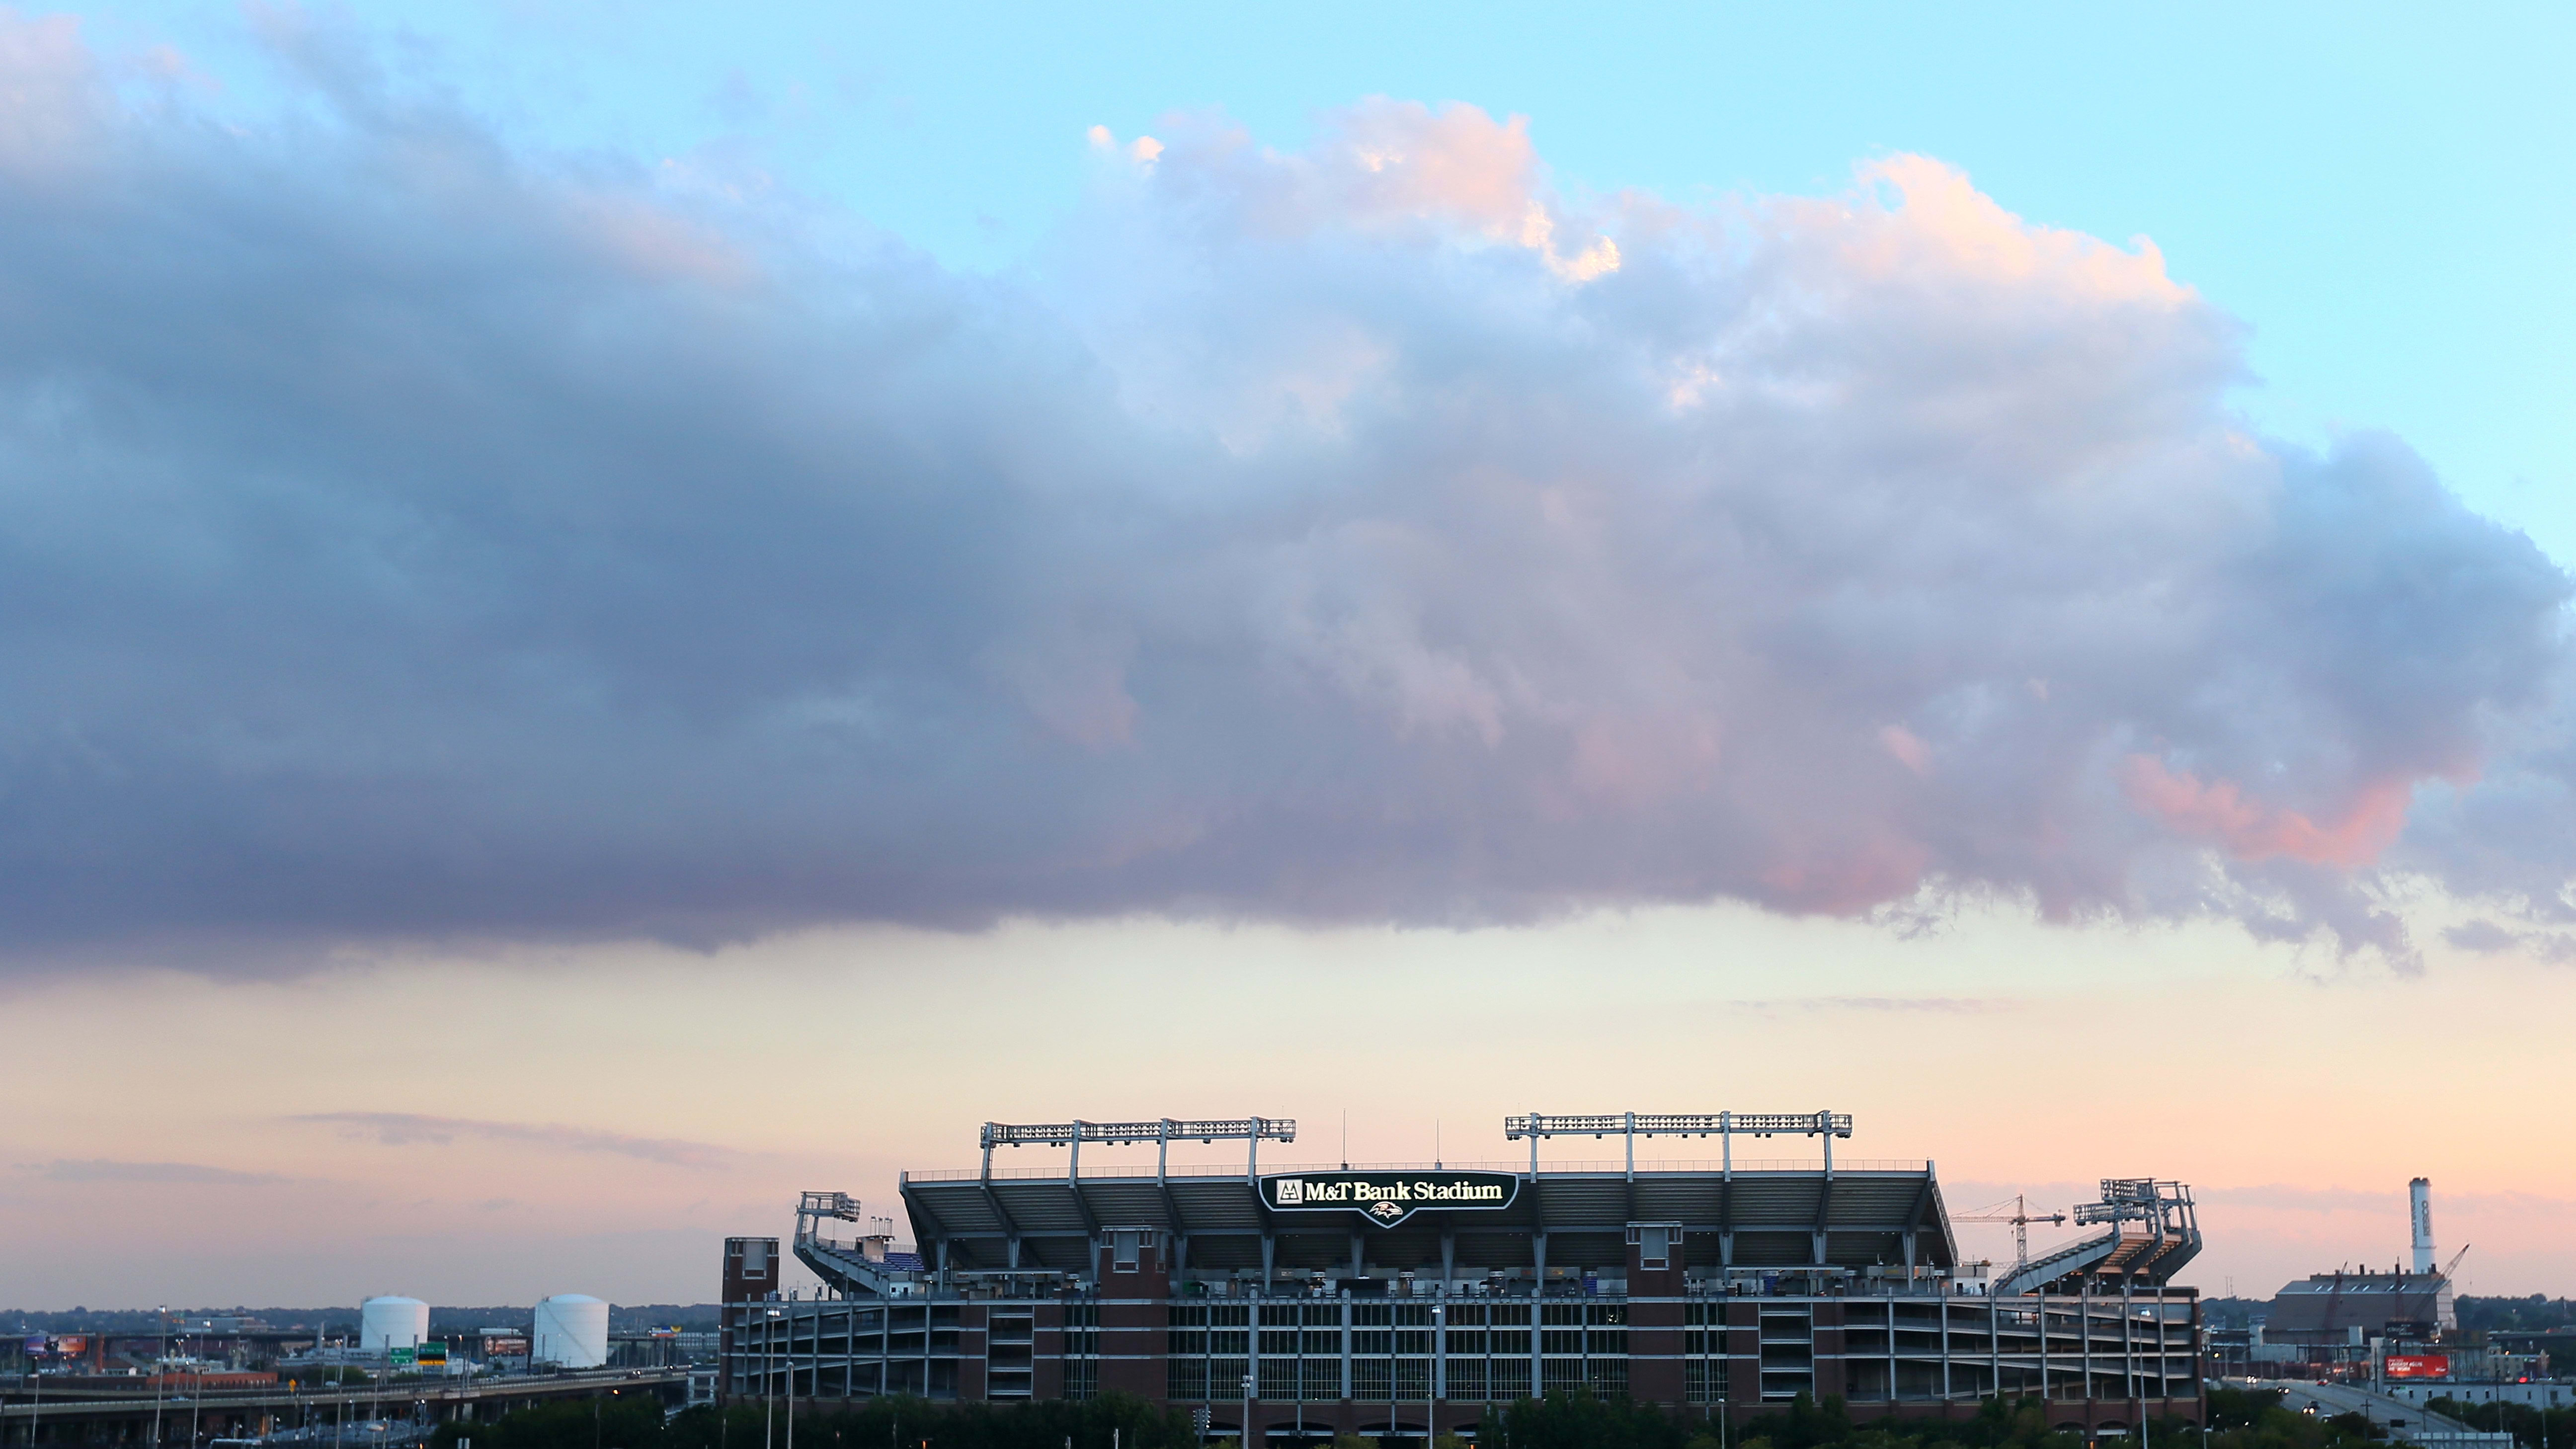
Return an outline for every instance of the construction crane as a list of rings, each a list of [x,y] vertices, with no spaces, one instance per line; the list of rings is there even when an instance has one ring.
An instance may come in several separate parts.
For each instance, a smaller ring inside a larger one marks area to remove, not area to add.
[[[2028,1213],[2024,1195],[2017,1194],[2012,1201],[2013,1211],[2009,1214],[1998,1211],[2004,1204],[1996,1203],[1978,1213],[1953,1217],[1952,1222],[2008,1222],[2013,1225],[2016,1245],[2015,1272],[2025,1268],[2029,1261],[2027,1237],[2028,1224],[2039,1221],[2057,1226],[2068,1221],[2065,1213],[2035,1215]]]
[[[2444,1286],[2455,1286],[2454,1275],[2458,1266],[2466,1256],[2471,1245],[2464,1244],[2447,1265],[2431,1277],[2430,1283],[2422,1292],[2422,1311],[2410,1311],[2409,1318],[2418,1321],[2438,1322],[2438,1307],[2440,1291]]]

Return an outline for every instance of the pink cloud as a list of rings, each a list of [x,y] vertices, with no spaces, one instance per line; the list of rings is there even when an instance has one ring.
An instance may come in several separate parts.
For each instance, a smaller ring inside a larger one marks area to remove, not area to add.
[[[2281,857],[2349,869],[2372,865],[2403,829],[2411,797],[2411,784],[2403,779],[2373,781],[2360,789],[2350,807],[2323,824],[2303,812],[2267,806],[2245,795],[2236,783],[2222,779],[2206,784],[2191,772],[2173,772],[2149,755],[2132,755],[2123,773],[2123,784],[2132,803],[2179,833],[2217,843],[2238,859],[2250,861]]]

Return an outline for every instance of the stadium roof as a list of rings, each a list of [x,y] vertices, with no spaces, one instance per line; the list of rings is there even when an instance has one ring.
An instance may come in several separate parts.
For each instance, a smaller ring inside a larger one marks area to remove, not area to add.
[[[914,1236],[927,1255],[944,1242],[951,1269],[1089,1271],[1088,1246],[1104,1229],[1144,1227],[1187,1237],[1187,1264],[1208,1269],[1260,1267],[1265,1236],[1282,1271],[1347,1267],[1359,1235],[1370,1272],[1439,1266],[1446,1234],[1460,1271],[1534,1266],[1542,1230],[1549,1266],[1614,1266],[1624,1263],[1629,1224],[1679,1225],[1685,1260],[1690,1266],[1869,1266],[1907,1262],[1934,1268],[1955,1267],[1958,1253],[1932,1167],[1923,1162],[1776,1163],[1739,1163],[1727,1170],[1711,1164],[1543,1166],[1534,1175],[1520,1164],[1473,1164],[1508,1172],[1522,1183],[1511,1205],[1500,1209],[1422,1208],[1389,1229],[1359,1219],[1272,1212],[1245,1168],[1150,1168],[1070,1174],[1003,1170],[906,1174],[901,1188]],[[1261,1176],[1342,1170],[1263,1165]],[[1358,1171],[1430,1172],[1433,1164],[1371,1166]]]

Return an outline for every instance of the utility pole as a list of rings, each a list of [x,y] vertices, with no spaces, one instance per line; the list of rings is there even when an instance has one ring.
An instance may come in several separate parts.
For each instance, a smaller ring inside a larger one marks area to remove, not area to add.
[[[164,1363],[166,1359],[167,1315],[166,1304],[156,1308],[156,1317],[158,1333],[153,1376],[155,1392],[153,1427],[153,1449],[158,1449],[162,1442],[161,1422],[162,1410],[162,1384]]]

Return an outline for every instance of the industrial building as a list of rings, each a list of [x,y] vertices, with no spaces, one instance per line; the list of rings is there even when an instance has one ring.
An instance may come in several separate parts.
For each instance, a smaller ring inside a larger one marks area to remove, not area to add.
[[[725,1250],[724,1394],[842,1400],[896,1392],[966,1400],[1080,1399],[1115,1389],[1195,1411],[1212,1435],[1253,1430],[1269,1441],[1475,1432],[1494,1405],[1565,1388],[1738,1417],[1805,1396],[1842,1395],[1856,1416],[1964,1414],[1995,1393],[2046,1400],[2052,1423],[2090,1431],[2200,1413],[2197,1293],[2169,1281],[2201,1244],[2188,1190],[2151,1179],[2112,1179],[2075,1216],[2102,1232],[2006,1270],[1961,1262],[1931,1162],[1836,1159],[1846,1114],[1511,1116],[1503,1136],[1528,1145],[1528,1163],[1264,1166],[1263,1144],[1295,1141],[1295,1123],[1269,1118],[984,1126],[979,1167],[905,1173],[900,1195],[918,1254],[894,1253],[892,1225],[841,1193],[804,1194],[791,1249],[827,1286],[813,1298],[778,1293],[777,1239],[733,1238]],[[1542,1163],[1539,1142],[1569,1136],[1617,1140],[1624,1155],[1608,1162]],[[1821,1161],[1738,1158],[1739,1138],[1820,1141]],[[1172,1143],[1244,1142],[1240,1166],[1174,1165]],[[996,1165],[996,1148],[1063,1148],[1061,1167]],[[1640,1161],[1638,1148],[1686,1139],[1710,1160]],[[1153,1144],[1154,1162],[1100,1165],[1097,1146]]]

